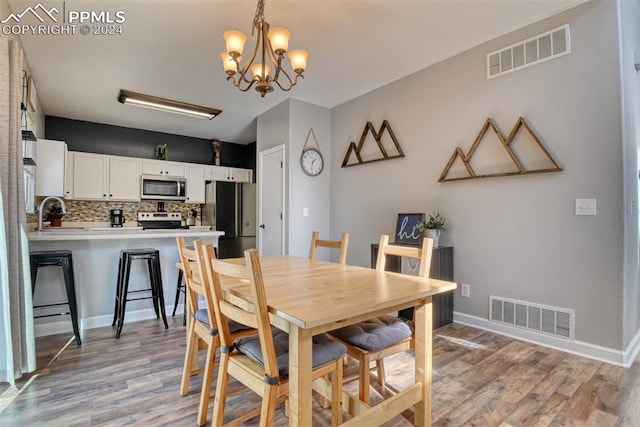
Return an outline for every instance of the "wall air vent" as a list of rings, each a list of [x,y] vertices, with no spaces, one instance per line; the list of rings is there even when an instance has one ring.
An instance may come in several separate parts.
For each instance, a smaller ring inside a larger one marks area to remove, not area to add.
[[[487,56],[487,79],[489,79],[522,69],[538,63],[545,62],[570,53],[570,39],[569,24],[567,24],[547,32],[490,53]]]
[[[575,320],[575,310],[536,304],[527,302],[494,296],[490,296],[489,305],[489,320],[514,326],[524,328],[548,335],[552,335],[560,338],[574,340]]]

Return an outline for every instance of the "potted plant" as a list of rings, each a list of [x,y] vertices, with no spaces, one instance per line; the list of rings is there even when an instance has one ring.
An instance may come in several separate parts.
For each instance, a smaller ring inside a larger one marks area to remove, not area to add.
[[[157,160],[168,160],[168,148],[167,144],[158,144],[156,147],[155,151],[155,155]]]
[[[445,230],[446,218],[438,212],[433,212],[429,214],[427,219],[416,224],[413,228],[425,234],[425,237],[433,238],[433,247],[438,247],[439,242],[439,238],[441,231]]]
[[[48,214],[48,218],[50,222],[52,227],[60,227],[61,225],[62,219],[64,215],[62,208],[56,204],[58,203],[54,203],[50,210]]]

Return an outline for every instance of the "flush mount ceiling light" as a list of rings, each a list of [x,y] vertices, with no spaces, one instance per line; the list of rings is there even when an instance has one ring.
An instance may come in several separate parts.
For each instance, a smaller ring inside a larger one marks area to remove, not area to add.
[[[119,103],[132,105],[161,111],[174,113],[202,119],[212,119],[222,112],[221,110],[162,98],[121,89],[118,98]]]
[[[227,80],[231,81],[240,90],[245,92],[255,85],[255,89],[264,97],[269,92],[274,90],[273,83],[277,84],[282,91],[288,91],[296,84],[299,77],[304,79],[303,72],[305,71],[308,52],[304,50],[294,50],[287,54],[296,77],[292,78],[282,67],[282,62],[287,51],[289,39],[291,35],[287,29],[281,27],[273,28],[265,21],[264,12],[264,6],[265,0],[259,0],[253,22],[252,37],[257,34],[255,47],[249,59],[244,65],[240,64],[242,52],[247,38],[242,32],[234,30],[225,31],[223,35],[226,45],[226,51],[221,54],[224,69],[228,75]],[[272,66],[275,73],[270,74]],[[254,76],[249,78],[249,71]]]

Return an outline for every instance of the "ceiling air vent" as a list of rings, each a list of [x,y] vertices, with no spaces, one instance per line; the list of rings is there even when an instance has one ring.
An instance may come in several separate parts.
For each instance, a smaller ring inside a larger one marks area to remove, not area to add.
[[[547,32],[490,53],[487,56],[487,79],[493,78],[543,62],[545,62],[570,53],[570,41],[569,24],[567,24]]]
[[[489,319],[492,321],[507,324],[566,339],[574,340],[574,326],[575,310],[536,304],[517,300],[493,296],[490,296],[489,313]]]

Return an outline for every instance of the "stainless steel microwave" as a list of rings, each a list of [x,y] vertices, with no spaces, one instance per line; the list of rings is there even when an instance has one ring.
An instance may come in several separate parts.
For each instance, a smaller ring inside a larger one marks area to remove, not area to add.
[[[186,201],[186,179],[182,177],[158,176],[150,175],[142,175],[141,180],[141,200],[165,200]]]

